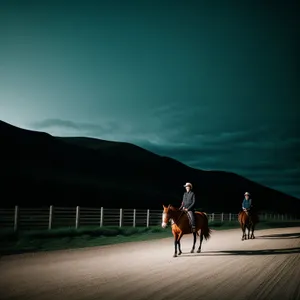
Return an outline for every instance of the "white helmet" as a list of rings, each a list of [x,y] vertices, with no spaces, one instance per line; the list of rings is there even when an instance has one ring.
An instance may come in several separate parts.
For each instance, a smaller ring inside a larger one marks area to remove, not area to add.
[[[244,196],[248,195],[249,197],[250,195],[250,193],[249,192],[245,192]]]

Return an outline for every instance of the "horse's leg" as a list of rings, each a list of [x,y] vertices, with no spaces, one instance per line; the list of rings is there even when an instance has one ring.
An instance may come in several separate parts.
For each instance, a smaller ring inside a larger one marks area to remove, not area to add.
[[[193,232],[193,246],[190,252],[190,253],[194,253],[195,247],[197,236],[196,232]]]
[[[245,225],[243,224],[241,225],[242,229],[242,239],[240,240],[244,241],[245,235]]]
[[[173,231],[174,239],[174,245],[175,249],[173,257],[177,257],[177,249],[178,239],[178,235],[174,232]]]
[[[245,240],[249,239],[249,226],[247,225],[245,225]]]
[[[202,231],[201,229],[200,238],[200,244],[198,248],[197,253],[200,253],[201,251],[202,244],[203,240],[203,236]]]
[[[250,235],[251,225],[248,225],[248,241],[250,239]]]
[[[177,239],[178,249],[179,250],[178,255],[181,255],[182,253],[181,249],[181,245],[180,241],[183,235],[183,233],[181,232],[178,237]]]
[[[255,227],[254,223],[252,226],[252,231],[251,238],[254,239],[255,239],[254,233]]]
[[[241,225],[242,235],[241,241],[242,240],[243,242],[243,236],[244,238],[243,233],[243,225]]]

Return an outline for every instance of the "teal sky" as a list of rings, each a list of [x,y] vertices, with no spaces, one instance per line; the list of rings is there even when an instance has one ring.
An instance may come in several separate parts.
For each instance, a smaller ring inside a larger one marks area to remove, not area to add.
[[[299,64],[300,10],[297,1],[236,1],[35,1],[0,1],[0,119],[20,127],[48,132],[54,135],[69,136],[88,136],[111,140],[128,141],[160,154],[172,157],[199,169],[232,171],[271,187],[298,197],[300,192]]]

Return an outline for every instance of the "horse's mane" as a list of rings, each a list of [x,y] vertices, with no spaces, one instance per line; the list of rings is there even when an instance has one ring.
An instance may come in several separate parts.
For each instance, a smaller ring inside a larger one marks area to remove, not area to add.
[[[174,205],[169,205],[169,209],[173,211],[179,211],[179,208],[172,206]]]

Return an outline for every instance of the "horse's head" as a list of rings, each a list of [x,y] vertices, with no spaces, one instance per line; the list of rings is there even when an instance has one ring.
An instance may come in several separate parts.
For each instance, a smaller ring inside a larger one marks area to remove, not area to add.
[[[172,206],[173,205],[169,205],[167,206],[163,205],[162,223],[162,227],[165,228],[166,228],[167,225],[171,218],[172,220],[174,213],[176,210],[177,209]]]

